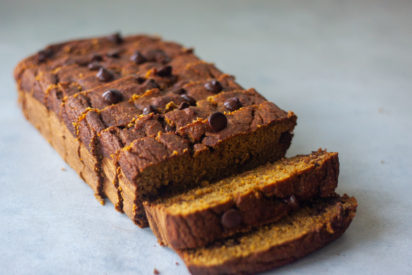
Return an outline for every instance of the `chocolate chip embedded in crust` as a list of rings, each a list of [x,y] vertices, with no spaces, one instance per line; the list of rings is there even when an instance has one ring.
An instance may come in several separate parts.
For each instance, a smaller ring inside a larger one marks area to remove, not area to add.
[[[219,81],[215,80],[212,80],[204,84],[204,87],[209,91],[213,93],[219,93],[223,88]]]
[[[178,107],[179,110],[182,110],[189,107],[190,106],[188,102],[185,101],[181,103],[180,104]]]
[[[157,111],[152,107],[154,106],[149,105],[143,109],[142,112],[143,115],[147,115],[151,113],[155,113]]]
[[[162,67],[156,71],[156,75],[163,77],[166,77],[171,76],[172,72],[172,67],[170,66],[166,66]]]
[[[173,126],[170,126],[169,124],[166,124],[165,127],[164,126],[166,132],[173,132],[177,129]]]
[[[185,94],[186,94],[186,90],[182,88],[178,88],[180,89],[173,90],[172,93],[180,95]]]
[[[137,77],[136,80],[138,84],[141,84],[145,82],[147,80],[143,77]]]
[[[75,64],[76,64],[83,67],[83,66],[87,66],[89,62],[88,58],[79,58],[75,60]]]
[[[106,56],[113,58],[119,58],[120,56],[120,51],[118,50],[113,50],[108,52],[107,51]]]
[[[297,210],[299,208],[299,204],[297,198],[292,194],[289,198],[284,200],[284,202],[288,204],[293,210]]]
[[[235,209],[229,209],[223,214],[221,218],[221,222],[224,227],[229,229],[234,228],[240,225],[242,221],[242,217],[239,211]]]
[[[120,33],[118,32],[116,33],[115,33],[111,35],[110,35],[106,38],[109,38],[107,39],[117,44],[121,44],[123,41],[123,39]]]
[[[155,80],[151,79],[149,79],[146,84],[146,89],[149,89],[160,88],[160,87],[156,82]]]
[[[94,71],[92,70],[97,70],[101,68],[101,65],[97,62],[95,61],[88,64],[88,69]]]
[[[37,55],[37,61],[38,63],[42,63],[44,62],[53,55],[53,51],[50,49],[43,49],[45,50],[40,50]]]
[[[99,80],[103,82],[107,82],[113,80],[114,76],[112,72],[106,69],[101,67],[96,75]]]
[[[290,144],[292,138],[292,134],[288,132],[283,132],[279,138],[279,143],[284,144]]]
[[[111,104],[115,104],[119,102],[123,99],[123,96],[121,92],[117,90],[113,89],[110,89],[103,93],[102,96],[106,103]]]
[[[96,54],[96,53],[92,55],[90,60],[91,62],[96,61],[102,61],[103,59],[103,58],[100,54]]]
[[[170,60],[170,58],[163,50],[157,49],[153,50],[151,50],[146,53],[146,58],[151,61],[154,62],[156,62],[164,64],[168,63]]]
[[[136,63],[137,64],[141,64],[147,61],[147,60],[143,55],[141,52],[137,51],[135,51],[135,53],[131,56],[130,60]]]
[[[227,125],[227,119],[225,115],[223,113],[219,112],[214,112],[216,113],[211,114],[208,119],[208,122],[211,129],[216,132],[223,130]]]
[[[195,106],[196,104],[196,100],[186,94],[182,94],[181,97],[183,99],[192,106]]]
[[[242,107],[242,105],[238,98],[237,97],[234,97],[230,98],[224,102],[224,106],[230,111],[234,111]]]

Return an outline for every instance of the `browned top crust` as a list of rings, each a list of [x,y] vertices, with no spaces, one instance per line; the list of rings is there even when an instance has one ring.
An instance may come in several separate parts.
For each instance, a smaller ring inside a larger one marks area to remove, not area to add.
[[[139,35],[123,37],[117,34],[110,36],[66,42],[49,46],[19,63],[14,71],[14,75],[20,90],[31,93],[37,99],[60,117],[74,136],[78,137],[97,158],[116,156],[125,175],[131,182],[147,167],[178,155],[187,154],[196,155],[199,151],[209,150],[221,141],[239,134],[250,132],[260,127],[277,121],[290,120],[295,124],[296,116],[292,113],[287,113],[265,99],[253,89],[245,90],[234,81],[234,77],[218,70],[213,64],[204,62],[194,55],[192,49],[187,49],[176,43],[163,41],[158,37]],[[211,115],[217,112],[223,113],[227,121],[216,119],[211,119]]]

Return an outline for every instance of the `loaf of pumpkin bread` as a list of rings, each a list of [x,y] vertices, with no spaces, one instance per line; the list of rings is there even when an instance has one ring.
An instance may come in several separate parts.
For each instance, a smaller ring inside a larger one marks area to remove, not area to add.
[[[19,93],[19,100],[25,116],[51,144],[71,167],[93,188],[96,197],[103,203],[106,197],[113,202],[117,210],[124,212],[140,227],[148,226],[142,202],[156,199],[163,194],[184,191],[197,186],[204,181],[215,181],[225,177],[283,157],[290,144],[297,117],[291,112],[285,112],[263,97],[253,89],[244,89],[235,81],[233,76],[223,73],[212,64],[199,59],[192,50],[175,43],[164,41],[157,37],[141,35],[123,37],[117,33],[111,36],[72,41],[51,45],[20,62],[15,69],[14,73]]]
[[[170,246],[174,249],[196,248],[239,232],[244,232],[250,230],[250,228],[276,221],[287,215],[306,202],[316,198],[323,198],[335,195],[339,170],[338,154],[319,150],[308,155],[302,155],[266,164],[249,171],[220,180],[216,183],[203,186],[166,198],[144,203],[150,226],[161,244]]]

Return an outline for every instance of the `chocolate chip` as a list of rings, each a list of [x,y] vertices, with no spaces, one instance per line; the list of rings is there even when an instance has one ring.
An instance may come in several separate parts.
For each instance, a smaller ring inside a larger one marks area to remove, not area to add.
[[[42,63],[44,62],[53,55],[53,51],[49,48],[48,49],[40,50],[37,55],[37,59],[38,63]]]
[[[149,89],[160,88],[160,87],[156,82],[155,80],[151,79],[149,79],[146,84],[146,89]]]
[[[195,99],[191,97],[186,94],[182,94],[181,97],[183,99],[187,102],[192,106],[195,106],[196,105],[196,101]]]
[[[180,103],[178,107],[179,110],[182,110],[189,107],[190,106],[189,103],[188,104],[185,100],[184,102]]]
[[[169,126],[171,125],[167,124],[165,126],[165,131],[168,132],[174,132],[176,130],[174,126]]]
[[[186,94],[186,90],[182,88],[178,88],[180,89],[173,90],[172,93],[180,95],[185,94]]]
[[[155,113],[157,111],[152,107],[154,106],[148,105],[147,107],[143,108],[142,113],[143,115],[147,115],[151,113]]]
[[[114,76],[112,72],[102,67],[100,67],[98,73],[96,75],[99,80],[103,82],[107,82],[113,80]]]
[[[143,77],[137,77],[136,80],[138,84],[141,84],[145,82],[147,80]]]
[[[117,44],[121,44],[123,41],[123,39],[120,33],[118,32],[116,33],[115,33],[111,35],[110,34],[107,38],[111,41]]]
[[[289,198],[284,200],[284,202],[288,204],[293,210],[297,210],[299,207],[299,203],[295,196],[292,194]]]
[[[96,61],[102,61],[103,59],[103,58],[100,54],[96,54],[96,53],[92,55],[90,60],[91,62]]]
[[[209,91],[213,93],[219,93],[223,88],[219,81],[215,80],[212,80],[204,84],[204,87]]]
[[[293,135],[292,134],[288,132],[283,132],[285,133],[282,133],[279,139],[279,143],[287,145],[288,144],[290,144],[291,140]]]
[[[194,53],[194,48],[186,48],[182,51],[187,54],[191,54]]]
[[[242,217],[239,211],[235,209],[229,209],[223,214],[221,218],[221,222],[224,227],[229,229],[234,228],[240,225],[242,221]]]
[[[230,111],[234,111],[242,107],[242,105],[238,98],[237,97],[234,97],[230,98],[224,102],[224,106]]]
[[[89,61],[87,58],[79,58],[75,60],[75,63],[80,66],[84,66],[88,65]]]
[[[162,67],[156,71],[156,75],[163,77],[166,77],[171,76],[172,72],[172,67],[170,66],[166,66]]]
[[[168,63],[170,60],[170,58],[163,50],[157,49],[153,50],[151,50],[146,53],[146,58],[151,61],[154,62],[158,62],[164,64]]]
[[[101,68],[101,65],[97,62],[95,61],[88,64],[88,69],[94,71],[92,70],[97,70]]]
[[[211,129],[216,132],[220,131],[227,127],[227,119],[225,115],[223,113],[219,112],[214,112],[216,113],[211,114],[208,119],[208,122]]]
[[[141,64],[147,61],[147,59],[143,56],[141,52],[137,51],[135,51],[135,53],[131,56],[130,60],[136,63],[137,64]]]
[[[123,99],[123,96],[121,92],[117,90],[113,89],[110,89],[103,93],[102,96],[104,99],[106,103],[111,104],[115,104],[119,102]]]
[[[110,51],[106,53],[106,56],[113,58],[119,58],[120,56],[120,51],[118,50],[112,50],[114,51]]]

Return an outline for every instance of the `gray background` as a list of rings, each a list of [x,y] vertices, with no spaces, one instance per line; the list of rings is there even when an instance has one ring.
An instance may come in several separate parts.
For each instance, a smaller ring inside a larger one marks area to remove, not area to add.
[[[119,30],[125,33],[151,33],[195,47],[198,55],[209,61],[213,61],[224,71],[236,75],[239,82],[246,87],[253,87],[283,108],[294,111],[299,117],[294,140],[288,154],[307,153],[320,147],[340,152],[341,172],[338,191],[356,196],[359,202],[358,215],[345,235],[333,244],[296,263],[277,270],[283,274],[412,274],[411,208],[412,126],[412,1],[400,1],[174,1],[31,1],[1,0],[0,5],[0,238],[0,274],[152,274],[155,267],[163,274],[187,274],[186,268],[171,250],[160,247],[149,229],[140,230],[109,204],[103,207],[94,199],[92,191],[60,158],[34,128],[25,121],[16,105],[16,94],[12,71],[18,61],[49,43],[73,38],[107,34]]]

